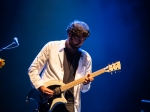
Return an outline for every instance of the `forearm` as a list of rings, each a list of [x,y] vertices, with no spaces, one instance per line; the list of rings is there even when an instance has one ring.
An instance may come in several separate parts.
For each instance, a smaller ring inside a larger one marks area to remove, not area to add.
[[[38,89],[39,87],[43,85],[43,82],[37,71],[37,70],[32,71],[30,67],[28,73],[28,74],[31,82],[34,87],[34,88]]]
[[[90,89],[91,81],[93,81],[93,77],[89,74],[92,72],[92,64],[91,57],[89,55],[85,58],[88,58],[86,59],[87,61],[85,65],[86,66],[85,73],[85,77],[86,75],[85,80],[84,82],[83,82],[81,86],[81,90],[82,92],[86,92]]]

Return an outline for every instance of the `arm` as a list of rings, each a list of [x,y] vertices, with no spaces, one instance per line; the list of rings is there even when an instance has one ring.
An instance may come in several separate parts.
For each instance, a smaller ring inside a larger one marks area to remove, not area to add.
[[[47,62],[49,53],[50,51],[49,47],[49,43],[45,45],[36,57],[32,63],[28,70],[28,74],[31,82],[34,87],[40,91],[45,98],[49,98],[53,96],[53,91],[49,89],[43,85],[43,82],[40,76],[40,74]]]
[[[49,52],[50,52],[48,48],[49,44],[46,44],[39,53],[34,60],[28,70],[28,74],[31,82],[33,86],[37,89],[41,86],[43,85],[43,83],[41,79],[40,74],[44,67],[48,59]]]
[[[91,81],[93,81],[93,77],[89,74],[92,72],[92,62],[91,58],[89,54],[85,54],[87,55],[83,58],[85,58],[84,63],[86,60],[86,63],[85,67],[86,65],[85,74],[87,77],[86,76],[85,81],[86,82],[82,83],[81,88],[81,90],[83,93],[88,91],[90,88]]]

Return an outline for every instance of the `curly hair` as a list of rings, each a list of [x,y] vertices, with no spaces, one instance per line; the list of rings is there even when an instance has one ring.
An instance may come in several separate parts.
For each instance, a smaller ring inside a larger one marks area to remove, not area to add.
[[[71,36],[85,37],[88,37],[90,34],[90,30],[87,24],[86,23],[81,21],[76,20],[72,22],[68,25],[68,26],[66,30],[67,32],[67,34],[71,34]]]

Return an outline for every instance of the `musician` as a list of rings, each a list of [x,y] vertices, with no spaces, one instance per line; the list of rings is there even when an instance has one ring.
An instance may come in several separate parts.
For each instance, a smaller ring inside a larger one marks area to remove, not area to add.
[[[42,49],[36,57],[29,68],[28,71],[29,76],[33,87],[40,91],[42,95],[43,96],[47,99],[51,99],[55,95],[54,91],[44,86],[43,82],[55,80],[60,81],[61,81],[66,84],[80,78],[84,76],[86,76],[85,81],[82,83],[70,89],[65,92],[65,97],[68,103],[64,104],[59,104],[54,108],[53,112],[80,112],[81,108],[81,106],[80,91],[85,92],[87,92],[90,88],[91,81],[93,81],[93,77],[90,75],[92,67],[92,63],[90,55],[84,50],[80,48],[89,36],[90,34],[90,30],[88,26],[85,22],[75,20],[68,25],[67,30],[66,29],[68,38],[66,40],[54,41],[48,42]],[[46,104],[42,104],[40,102],[38,106],[39,112],[47,112],[49,109]]]

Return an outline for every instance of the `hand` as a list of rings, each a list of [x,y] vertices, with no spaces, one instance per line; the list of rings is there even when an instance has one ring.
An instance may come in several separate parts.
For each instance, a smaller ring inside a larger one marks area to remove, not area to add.
[[[48,87],[41,86],[37,89],[42,93],[42,97],[43,96],[47,99],[53,97],[54,93],[52,90],[47,88]]]
[[[86,85],[93,81],[94,79],[92,75],[88,74],[85,78],[85,82],[84,80],[83,84]]]

